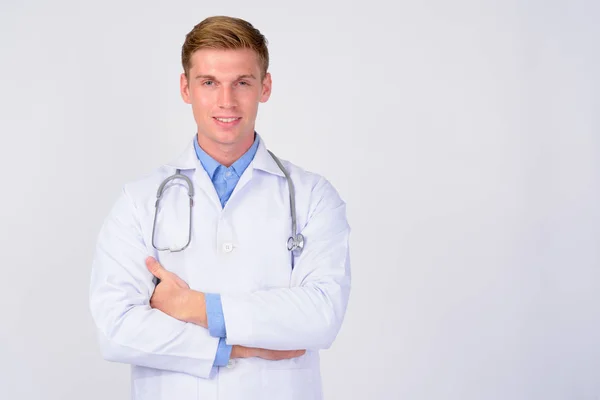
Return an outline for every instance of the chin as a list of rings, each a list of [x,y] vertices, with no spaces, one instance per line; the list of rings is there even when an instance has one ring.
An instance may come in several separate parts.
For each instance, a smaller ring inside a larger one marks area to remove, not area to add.
[[[240,135],[234,132],[212,132],[208,135],[204,136],[211,141],[223,145],[230,145],[235,143],[240,140]]]
[[[216,143],[223,145],[231,145],[243,141],[248,138],[248,134],[244,133],[247,130],[243,129],[239,129],[242,127],[236,127],[236,129],[198,129],[198,132],[205,132],[201,136],[210,141]],[[250,136],[254,139],[254,130],[251,130]]]
[[[252,130],[250,134],[240,132],[237,128],[236,130],[226,131],[219,131],[215,132],[214,136],[217,140],[229,143],[233,143],[242,141],[246,140],[249,136],[254,137],[254,130]]]
[[[240,141],[241,137],[237,132],[218,132],[215,136],[217,140],[221,143],[226,144],[232,144],[237,142]]]

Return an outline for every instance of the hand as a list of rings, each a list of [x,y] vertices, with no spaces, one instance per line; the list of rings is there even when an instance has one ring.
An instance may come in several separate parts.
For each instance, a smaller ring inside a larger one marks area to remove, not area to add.
[[[157,260],[149,256],[146,260],[146,265],[148,269],[154,276],[160,280],[160,283],[156,285],[154,292],[150,300],[150,306],[163,312],[172,317],[185,322],[192,322],[200,324],[206,321],[206,313],[203,293],[194,291],[190,289],[188,284],[175,274],[165,269]]]
[[[238,358],[242,358],[257,357],[262,358],[268,360],[275,361],[294,358],[304,355],[307,352],[304,350],[273,350],[258,348],[254,348],[236,345],[233,345],[230,357],[231,359]]]

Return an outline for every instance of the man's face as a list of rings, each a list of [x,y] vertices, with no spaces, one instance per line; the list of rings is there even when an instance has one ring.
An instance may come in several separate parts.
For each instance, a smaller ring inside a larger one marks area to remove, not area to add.
[[[258,56],[255,52],[249,49],[224,50],[216,49],[201,49],[192,54],[188,80],[183,73],[180,80],[181,93],[185,102],[192,105],[193,115],[198,127],[198,134],[201,139],[207,139],[215,144],[226,145],[233,145],[241,143],[252,142],[259,102],[267,102],[271,91],[271,78],[268,72],[261,82],[261,71]]]

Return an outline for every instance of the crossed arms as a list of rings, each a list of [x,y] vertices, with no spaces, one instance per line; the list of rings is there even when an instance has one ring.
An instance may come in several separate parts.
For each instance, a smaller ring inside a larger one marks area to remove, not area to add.
[[[154,259],[148,259],[135,204],[125,188],[105,220],[99,235],[93,264],[90,291],[90,308],[96,326],[103,355],[107,360],[160,369],[181,372],[208,379],[214,364],[220,339],[209,333],[205,305],[205,294],[192,290],[178,277],[160,266]],[[318,350],[330,347],[342,325],[350,290],[350,265],[348,253],[348,238],[350,229],[346,221],[345,206],[331,185],[323,178],[315,187],[312,194],[313,199],[308,221],[302,233],[311,240],[297,261],[292,274],[291,287],[263,290],[247,293],[221,295],[222,308],[227,332],[226,343],[231,346],[231,357],[259,357],[274,359],[294,357],[303,353],[297,349]],[[153,274],[161,279],[161,283],[154,286]]]

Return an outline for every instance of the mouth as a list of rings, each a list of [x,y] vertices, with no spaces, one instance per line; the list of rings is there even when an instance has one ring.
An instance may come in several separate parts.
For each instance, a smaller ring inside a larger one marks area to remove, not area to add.
[[[227,128],[230,127],[236,126],[240,122],[241,118],[242,117],[213,117],[213,119],[219,126]]]
[[[214,118],[221,122],[232,122],[236,120],[241,119],[241,117],[212,117]]]

